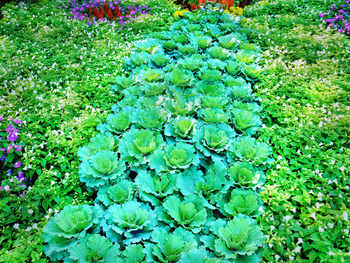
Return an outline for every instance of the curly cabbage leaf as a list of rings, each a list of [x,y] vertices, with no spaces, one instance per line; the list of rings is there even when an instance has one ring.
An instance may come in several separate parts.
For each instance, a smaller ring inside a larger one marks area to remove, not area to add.
[[[201,81],[197,83],[196,88],[197,89],[199,93],[206,95],[213,96],[221,96],[225,94],[225,88],[223,84],[219,82],[215,83],[209,83],[205,81]]]
[[[131,54],[129,59],[132,66],[137,67],[139,67],[144,64],[147,64],[149,57],[149,55],[145,52],[138,53],[140,52],[136,52]]]
[[[229,157],[235,159],[239,161],[246,161],[254,165],[270,165],[274,160],[268,157],[271,155],[271,150],[269,146],[265,143],[259,142],[254,138],[245,136],[243,137],[237,138],[230,148]]]
[[[151,171],[141,170],[135,179],[135,184],[138,185],[140,191],[139,195],[142,200],[149,201],[153,206],[157,206],[161,205],[161,200],[168,196],[172,194],[176,191],[177,183],[176,175],[167,173],[158,175]]]
[[[89,159],[82,162],[79,168],[79,172],[80,180],[90,187],[102,186],[107,184],[111,182],[116,182],[118,178],[125,177],[124,172],[126,168],[124,162],[120,160],[117,153],[110,151],[100,151]]]
[[[123,159],[127,161],[130,165],[137,166],[143,164],[147,162],[147,156],[153,152],[157,149],[161,149],[165,144],[162,137],[160,133],[149,130],[143,129],[140,130],[136,129],[132,129],[132,130],[124,134],[121,140],[119,150]]]
[[[167,136],[171,137],[171,136],[179,139],[190,140],[192,139],[197,121],[195,119],[186,117],[179,116],[174,120],[170,123],[165,126],[165,129],[164,134]]]
[[[206,61],[207,65],[208,68],[212,69],[221,70],[223,71],[226,66],[226,63],[218,59],[210,59]]]
[[[208,36],[198,36],[194,38],[195,43],[197,44],[199,48],[203,49],[207,49],[210,45],[212,41],[212,38]]]
[[[209,82],[213,82],[220,81],[222,79],[222,75],[220,71],[212,69],[204,68],[202,68],[198,75],[199,78],[204,81]]]
[[[249,163],[245,162],[238,162],[229,167],[228,172],[229,177],[232,178],[234,183],[242,187],[247,188],[255,189],[262,186],[264,184],[265,180],[265,176],[262,172],[258,170]]]
[[[225,33],[221,30],[220,30],[219,26],[212,24],[208,24],[206,27],[208,31],[207,33],[212,37],[215,38],[217,38],[224,34]]]
[[[248,101],[252,99],[253,97],[252,92],[252,88],[251,90],[250,86],[232,86],[231,89],[231,94],[233,98],[244,101]]]
[[[201,109],[199,112],[199,116],[204,122],[209,124],[216,123],[227,123],[229,120],[230,116],[228,113],[221,109],[217,108],[204,108],[206,109]]]
[[[169,111],[175,116],[181,115],[182,116],[187,116],[192,114],[198,106],[198,102],[193,100],[189,99],[182,95],[176,95],[175,93],[174,99],[170,99],[165,102],[165,108]]]
[[[226,124],[221,123],[216,125],[205,125],[201,127],[195,135],[194,139],[196,142],[196,148],[203,152],[204,156],[209,157],[216,157],[213,153],[219,154],[227,150],[231,146],[232,139],[235,135],[234,130],[230,126]]]
[[[229,35],[222,36],[218,38],[219,44],[222,48],[233,50],[238,48],[239,44],[238,40],[236,39],[234,35]]]
[[[168,40],[163,42],[163,47],[167,50],[174,50],[178,48],[177,43],[173,40]]]
[[[233,123],[236,129],[237,130],[247,135],[254,135],[262,124],[262,123],[259,116],[251,111],[242,110],[236,109],[235,108],[232,112],[234,117],[233,119]]]
[[[185,58],[186,59],[179,60],[178,64],[184,68],[191,71],[198,71],[201,67],[203,65],[203,61],[200,56],[196,55],[193,55],[193,56]]]
[[[178,48],[181,53],[185,56],[193,54],[196,54],[197,53],[197,49],[198,49],[196,45],[191,44],[188,44],[184,45],[179,45]]]
[[[109,239],[98,234],[90,234],[79,240],[79,242],[73,245],[69,249],[70,257],[68,258],[75,260],[80,263],[101,262],[111,263],[122,262],[121,258],[117,257],[120,255],[120,248],[119,244],[113,244]]]
[[[245,75],[252,79],[256,79],[260,77],[264,71],[264,69],[258,65],[252,64],[254,65],[245,65],[244,67],[244,71]]]
[[[148,244],[147,248],[148,262],[160,262],[165,263],[170,262],[174,262],[178,261],[181,257],[182,253],[185,253],[198,246],[194,236],[191,232],[187,231],[182,228],[178,228],[170,234],[170,228],[168,227],[166,228],[157,228],[153,231],[151,239],[155,244],[155,245]]]
[[[165,110],[160,107],[151,107],[149,108],[143,109],[139,109],[136,113],[136,124],[141,127],[147,129],[151,129],[160,130],[163,128],[163,124],[167,121],[167,114]]]
[[[107,207],[113,204],[122,204],[132,199],[134,195],[135,189],[135,188],[132,182],[128,180],[123,180],[113,185],[105,187],[99,190],[97,194],[97,200],[103,203]]]
[[[49,256],[51,260],[59,260],[67,255],[67,251],[72,245],[76,243],[78,239],[83,237],[86,235],[86,231],[90,229],[93,225],[97,223],[103,212],[97,207],[93,207],[85,205],[81,206],[76,206],[68,205],[47,222],[43,229],[43,238],[48,244],[44,246],[44,251],[47,256]]]
[[[226,69],[227,73],[233,76],[239,73],[241,69],[241,64],[235,61],[228,61],[226,67]]]
[[[236,55],[236,59],[242,63],[247,64],[254,63],[257,58],[257,53],[253,51],[247,50],[239,50]]]
[[[163,80],[164,76],[164,72],[161,70],[160,69],[148,68],[148,69],[141,71],[140,74],[146,82],[157,82]]]
[[[186,43],[189,39],[186,34],[176,34],[178,35],[173,35],[173,38],[175,42],[182,44]]]
[[[115,85],[112,86],[112,90],[119,91],[120,91],[124,90],[128,88],[133,84],[135,83],[135,78],[134,80],[133,76],[127,77],[121,76],[117,76],[115,80]]]
[[[117,149],[119,143],[119,139],[117,137],[109,135],[103,134],[98,134],[90,140],[90,143],[86,146],[79,148],[78,152],[78,156],[81,161],[88,160],[94,155],[99,152],[102,151],[112,151]]]
[[[212,47],[208,49],[208,53],[214,58],[217,59],[224,60],[228,59],[231,55],[231,54],[228,50],[221,47],[215,46]]]
[[[220,211],[226,216],[231,218],[236,216],[239,214],[243,214],[252,217],[256,217],[260,215],[262,211],[262,202],[260,198],[259,194],[254,191],[250,190],[246,190],[234,189],[228,197],[224,198],[224,197],[219,200],[218,205],[220,207]]]
[[[152,63],[158,67],[162,67],[166,66],[170,59],[171,58],[164,53],[162,52],[158,52],[150,56],[150,59]]]
[[[164,82],[157,82],[153,83],[148,83],[142,86],[143,91],[145,95],[145,96],[149,96],[149,97],[158,95],[162,95],[165,91],[167,87],[166,83]]]
[[[107,118],[107,122],[104,124],[100,124],[97,128],[103,133],[107,131],[108,131],[115,134],[119,134],[127,130],[133,122],[132,117],[134,109],[130,107],[124,107],[123,110],[122,110],[115,114],[109,115]]]
[[[245,79],[241,77],[235,78],[231,76],[228,76],[225,80],[225,82],[226,86],[230,87],[239,86],[247,86],[248,84],[245,80]]]
[[[150,38],[147,39],[138,41],[135,43],[135,47],[138,52],[143,52],[152,53],[161,48],[161,46],[159,42],[159,40]]]
[[[213,232],[216,237],[215,240],[215,254],[224,258],[228,260],[240,260],[244,262],[260,262],[260,256],[263,244],[264,236],[262,232],[259,227],[255,225],[254,221],[248,217],[243,215],[239,215],[226,223],[218,223]],[[222,225],[219,227],[217,226]]]
[[[229,101],[226,97],[216,96],[202,96],[201,99],[202,107],[207,108],[215,108],[222,109],[226,108],[229,102]]]
[[[197,196],[191,195],[186,196],[183,201],[175,195],[166,198],[163,204],[164,211],[160,218],[163,221],[168,224],[172,227],[180,226],[194,233],[200,233],[201,229],[206,221],[207,216],[207,212],[203,204],[203,200]]]
[[[148,206],[142,203],[135,201],[129,201],[121,205],[116,204],[111,206],[106,212],[104,217],[104,221],[101,222],[101,225],[107,236],[111,241],[116,242],[120,242],[121,238],[123,238],[123,243],[127,245],[131,243],[136,243],[142,240],[149,239],[152,229],[156,226],[157,222],[155,212]]]
[[[191,86],[195,79],[191,71],[183,69],[176,68],[172,70],[172,71],[169,75],[169,81],[173,84],[180,87],[186,87]]]
[[[143,247],[139,244],[137,245],[134,244],[127,246],[123,252],[125,259],[122,263],[140,263],[145,262],[145,259],[146,255]],[[118,261],[117,263],[119,263]]]
[[[150,167],[158,172],[161,171],[173,171],[180,169],[182,170],[188,168],[192,165],[195,166],[199,164],[199,158],[197,155],[193,146],[185,143],[180,142],[178,143],[169,145],[169,143],[164,150],[159,150],[155,151],[151,158],[149,162]]]

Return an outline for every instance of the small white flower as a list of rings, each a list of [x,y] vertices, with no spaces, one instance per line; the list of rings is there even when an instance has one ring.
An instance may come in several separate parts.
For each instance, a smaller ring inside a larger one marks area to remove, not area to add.
[[[345,167],[343,166],[338,169],[343,172],[345,169]]]
[[[319,203],[317,201],[316,204],[315,204],[317,209],[318,209],[323,205]]]
[[[29,209],[28,212],[30,214],[32,214],[34,211],[31,209]]]
[[[272,232],[275,228],[272,224],[270,227],[270,228]]]
[[[32,228],[31,227],[27,227],[26,230],[28,232],[32,230]]]
[[[324,233],[324,228],[320,227],[319,226],[318,231],[322,233],[323,231]]]
[[[283,217],[283,221],[288,222],[292,217],[293,216],[288,215]]]
[[[344,229],[344,233],[347,234],[349,233],[349,230],[348,229]]]
[[[7,193],[10,189],[10,186],[9,185],[5,185],[7,186],[4,186],[4,189]]]
[[[19,229],[19,224],[17,223],[15,224],[14,225],[13,227],[16,229]]]
[[[45,215],[45,218],[48,219],[51,217],[49,215]]]
[[[313,213],[309,216],[312,218],[315,220],[316,220],[316,213]]]
[[[330,223],[326,224],[328,225],[328,227],[332,229],[334,226],[334,224]]]
[[[48,210],[48,213],[52,213],[53,211],[50,207]]]
[[[347,212],[343,212],[342,216],[345,221],[348,221],[348,216]]]
[[[332,256],[336,255],[331,251],[330,252],[329,250],[328,255]]]
[[[275,255],[275,259],[277,260],[281,257],[279,255]]]
[[[300,244],[298,243],[303,244],[303,239],[302,238],[298,238],[298,240],[297,244]]]
[[[296,253],[300,253],[301,249],[301,247],[297,246],[294,251]]]

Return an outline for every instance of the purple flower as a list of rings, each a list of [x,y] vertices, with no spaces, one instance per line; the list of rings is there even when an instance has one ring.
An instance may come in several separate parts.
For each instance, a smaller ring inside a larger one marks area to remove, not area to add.
[[[9,169],[7,172],[7,176],[10,176],[12,173],[12,169]]]
[[[5,161],[6,157],[6,155],[3,155],[0,159],[1,161]]]
[[[3,188],[4,187],[0,186],[0,190],[3,190]]]
[[[11,153],[9,152],[13,149],[13,145],[9,145],[7,149],[7,153]]]
[[[15,151],[15,152],[20,151],[22,150],[22,146],[20,145],[14,145]]]
[[[21,162],[19,161],[17,161],[14,165],[15,168],[19,168],[21,166]]]
[[[345,13],[346,12],[342,9],[340,9],[339,12],[341,14]]]
[[[4,118],[2,114],[0,117],[0,121],[4,121]]]
[[[319,16],[321,18],[322,18],[326,15],[324,13],[320,13]]]
[[[14,123],[21,125],[24,123],[20,120],[16,120],[18,119],[14,120],[13,119]]]
[[[12,132],[11,131],[7,138],[9,140],[7,141],[14,142],[16,141],[18,137],[16,133]]]

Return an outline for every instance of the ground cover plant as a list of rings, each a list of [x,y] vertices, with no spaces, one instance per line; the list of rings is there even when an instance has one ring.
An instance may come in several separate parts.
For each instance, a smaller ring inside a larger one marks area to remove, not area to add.
[[[13,2],[2,7],[3,17],[0,22],[0,111],[7,123],[9,116],[24,122],[19,131],[19,141],[22,147],[21,167],[29,180],[24,196],[10,195],[0,200],[0,262],[24,262],[29,259],[35,262],[48,262],[42,251],[42,229],[48,217],[68,204],[87,203],[92,202],[79,180],[78,173],[79,161],[77,157],[78,148],[87,143],[91,137],[96,135],[95,127],[104,120],[111,111],[111,106],[119,99],[109,90],[116,76],[123,72],[122,63],[123,57],[130,53],[135,41],[152,31],[165,29],[172,20],[175,9],[174,5],[166,1],[143,1],[152,10],[152,14],[137,19],[131,24],[127,24],[122,31],[119,25],[103,23],[88,26],[86,21],[71,20],[69,10],[58,8],[68,1],[44,1],[33,4],[18,4]]]
[[[259,47],[249,45],[236,17],[225,13],[214,5],[209,5],[200,12],[186,12],[184,17],[171,25],[169,31],[155,33],[138,43],[129,57],[125,59],[125,67],[130,74],[118,76],[112,90],[124,97],[112,107],[114,114],[107,116],[107,122],[98,126],[99,134],[77,152],[81,162],[79,169],[80,180],[97,196],[93,205],[68,206],[49,220],[43,231],[45,241],[44,252],[53,260],[90,262],[91,258],[108,262],[135,262],[130,255],[132,250],[138,262],[239,262],[260,262],[264,236],[253,219],[261,215],[262,205],[258,192],[264,182],[264,172],[274,160],[270,158],[271,150],[267,144],[256,139],[256,133],[262,123],[259,116],[260,108],[252,91],[252,86],[263,70],[256,64],[259,58]],[[103,248],[104,253],[97,253],[97,248]]]
[[[261,193],[265,208],[264,214],[258,220],[266,236],[266,249],[264,255],[264,262],[346,262],[350,260],[349,249],[350,245],[349,226],[349,183],[349,113],[350,109],[349,92],[349,38],[344,34],[325,26],[318,14],[326,12],[331,4],[341,6],[345,1],[308,1],[306,5],[304,1],[264,1],[245,9],[246,21],[245,26],[251,29],[249,36],[250,41],[258,43],[263,51],[261,62],[268,72],[256,87],[258,96],[262,98],[261,104],[266,114],[263,120],[266,126],[261,136],[273,146],[276,162],[272,168],[266,172],[266,189]]]

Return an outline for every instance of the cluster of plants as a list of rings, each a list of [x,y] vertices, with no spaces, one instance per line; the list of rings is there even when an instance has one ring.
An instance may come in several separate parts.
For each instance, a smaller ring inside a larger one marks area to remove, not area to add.
[[[122,27],[127,23],[132,23],[138,16],[142,15],[151,14],[151,8],[148,6],[142,6],[140,5],[136,6],[125,3],[121,0],[91,0],[82,2],[77,0],[73,0],[68,2],[70,6],[66,6],[67,8],[71,7],[71,12],[72,14],[71,19],[87,20],[89,25],[98,21],[101,22],[113,21],[117,21]]]
[[[320,21],[318,14],[327,12],[329,1],[325,0],[306,1],[298,0],[267,0],[245,8],[245,18],[243,24],[249,34],[249,41],[260,45],[263,51],[260,63],[267,68],[267,73],[256,87],[257,96],[262,98],[261,105],[265,113],[263,120],[266,127],[261,133],[261,137],[274,147],[273,155],[277,162],[266,173],[265,189],[261,196],[266,208],[263,214],[258,220],[266,237],[266,247],[263,258],[265,262],[349,262],[350,233],[349,224],[350,206],[349,153],[350,110],[349,99],[349,40],[348,36],[326,28]],[[338,0],[332,2],[339,6],[344,0]]]
[[[332,4],[329,8],[328,12],[324,13],[323,12],[319,14],[320,18],[322,18],[327,25],[327,27],[329,27],[335,29],[340,33],[345,33],[346,35],[350,35],[350,1],[348,0],[344,0],[343,2],[337,5],[338,4]]]
[[[152,14],[138,18],[133,22],[125,25],[126,30],[119,31],[118,23],[98,23],[93,26],[87,26],[86,21],[68,19],[69,10],[58,8],[68,2],[64,0],[42,0],[37,3],[29,5],[12,2],[1,8],[4,16],[0,21],[0,115],[16,116],[26,124],[20,129],[20,140],[24,150],[20,161],[26,178],[31,179],[22,199],[15,195],[7,194],[0,202],[0,262],[24,262],[29,259],[35,262],[49,262],[42,251],[42,229],[49,215],[69,204],[91,203],[90,194],[85,189],[84,185],[80,183],[78,173],[79,162],[77,155],[78,148],[88,143],[90,138],[96,135],[95,127],[111,113],[111,106],[120,98],[109,90],[116,76],[123,74],[122,59],[129,54],[136,40],[143,39],[145,35],[156,30],[166,30],[173,19],[172,15],[176,7],[171,2],[159,0],[142,1],[152,9]]]
[[[212,11],[208,9],[184,14],[184,18],[172,24],[169,31],[154,33],[144,40],[137,42],[132,54],[125,61],[125,68],[130,75],[117,77],[112,90],[124,97],[112,107],[114,114],[107,116],[107,122],[98,126],[99,134],[77,152],[81,162],[79,169],[80,180],[97,196],[93,205],[69,205],[50,219],[43,230],[43,237],[47,243],[44,247],[45,254],[52,260],[88,262],[94,261],[117,262],[260,262],[262,253],[264,236],[254,220],[262,213],[262,204],[259,193],[265,180],[264,172],[272,163],[270,146],[254,137],[262,124],[260,117],[260,107],[252,91],[253,85],[263,71],[257,64],[259,59],[259,47],[248,43],[238,19],[221,11]]]
[[[22,153],[23,149],[21,144],[18,143],[19,139],[19,129],[22,125],[22,121],[18,119],[13,119],[10,115],[7,119],[3,116],[0,116],[0,184],[0,194],[1,198],[6,198],[8,194],[24,195],[23,191],[26,187],[27,178],[25,178],[21,160]]]

